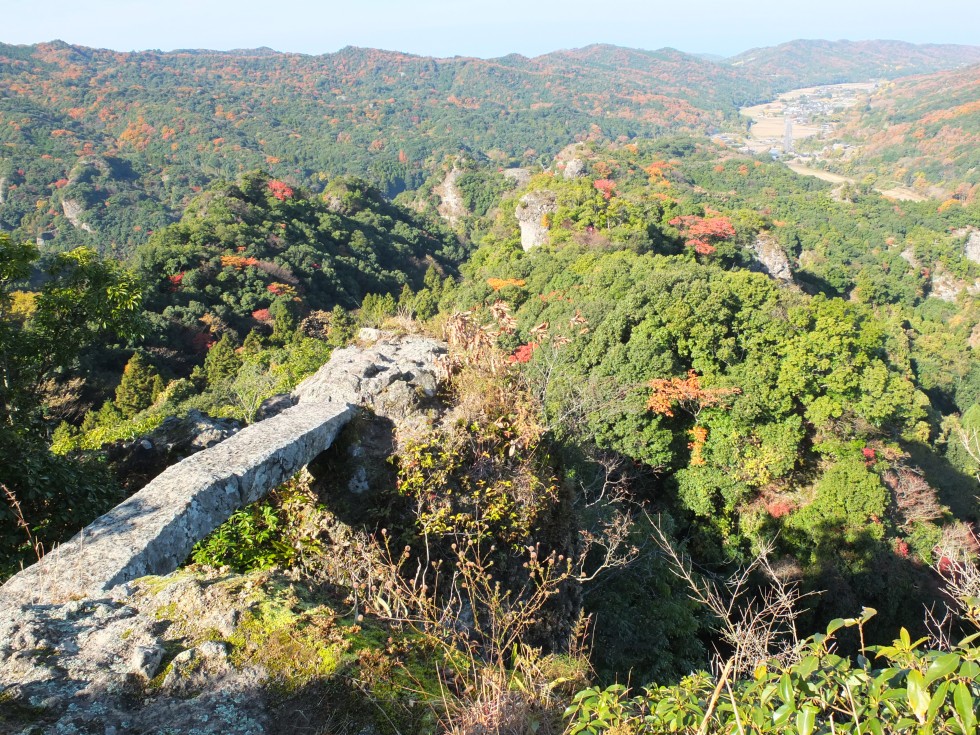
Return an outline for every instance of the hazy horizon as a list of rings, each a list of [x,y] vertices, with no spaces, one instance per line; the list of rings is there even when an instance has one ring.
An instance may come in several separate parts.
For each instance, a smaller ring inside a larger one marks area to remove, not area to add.
[[[63,0],[51,0],[40,14],[24,0],[10,0],[0,41],[15,44],[31,44],[61,40],[69,44],[120,51],[197,49],[222,51],[268,47],[284,53],[327,54],[348,46],[383,49],[427,56],[493,58],[515,53],[531,57],[563,49],[578,48],[598,43],[651,50],[669,47],[693,54],[712,54],[727,57],[758,47],[773,46],[799,39],[844,40],[892,40],[912,43],[979,45],[974,29],[980,18],[980,6],[968,0],[937,0],[927,10],[906,0],[871,0],[858,4],[844,0],[826,0],[818,12],[790,8],[779,0],[758,0],[740,3],[706,0],[698,5],[696,18],[687,4],[623,0],[599,9],[581,0],[542,0],[532,6],[513,0],[476,0],[465,8],[445,0],[423,0],[410,4],[389,0],[375,0],[357,5],[301,0],[270,16],[267,5],[251,1],[212,0],[203,4],[190,0],[177,0],[165,5],[132,0],[99,0],[83,5]]]
[[[440,59],[459,58],[473,58],[490,60],[516,54],[531,59],[563,51],[569,51],[595,46],[610,46],[654,53],[671,49],[693,56],[714,56],[720,59],[728,59],[755,49],[775,47],[789,43],[811,41],[842,42],[891,42],[908,43],[919,46],[948,45],[980,48],[980,42],[973,44],[961,44],[953,42],[917,42],[891,38],[843,38],[839,39],[817,38],[797,38],[780,41],[764,46],[747,47],[729,54],[684,49],[673,46],[663,46],[655,48],[648,48],[598,41],[575,46],[558,47],[533,54],[524,54],[514,51],[492,56],[469,54],[438,55],[417,53],[397,48],[352,44],[321,52],[309,52],[275,48],[267,45],[257,46],[220,48],[207,46],[162,48],[152,47],[124,49],[80,43],[61,38],[44,39],[28,43],[14,43],[0,38],[0,42],[11,45],[30,46],[62,42],[72,46],[124,53],[158,52],[164,54],[186,52],[199,52],[228,53],[266,50],[274,53],[287,55],[291,54],[314,57],[335,54],[348,47],[361,48]]]

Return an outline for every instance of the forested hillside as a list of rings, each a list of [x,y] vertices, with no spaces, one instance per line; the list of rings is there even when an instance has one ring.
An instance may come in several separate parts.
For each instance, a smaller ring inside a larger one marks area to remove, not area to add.
[[[980,66],[974,65],[965,68],[903,79],[881,86],[871,97],[867,108],[854,116],[840,131],[840,139],[859,147],[859,153],[852,161],[840,165],[840,169],[861,176],[871,174],[905,183],[938,198],[962,200],[976,196],[980,176]]]
[[[650,136],[670,132],[708,132],[739,125],[738,106],[766,100],[779,91],[824,80],[814,73],[815,59],[835,58],[833,81],[895,76],[910,71],[896,59],[913,58],[915,70],[947,68],[978,60],[974,47],[899,47],[883,42],[825,47],[802,43],[765,51],[732,64],[714,62],[669,49],[653,52],[598,45],[529,59],[515,55],[489,60],[470,58],[435,59],[354,47],[322,56],[283,54],[264,49],[226,53],[205,51],[117,53],[55,42],[33,46],[0,45],[0,228],[60,249],[83,244],[124,255],[179,215],[192,195],[211,181],[262,168],[288,183],[318,189],[324,179],[348,173],[366,178],[388,195],[419,187],[446,157],[464,150],[502,166],[543,164],[573,139]]]
[[[873,79],[891,79],[955,68],[980,63],[980,48],[948,44],[914,44],[896,41],[854,41],[796,40],[773,47],[753,49],[726,60],[729,64],[756,74],[783,89]]]
[[[0,145],[0,222],[26,236],[51,236],[62,246],[88,242],[125,251],[178,214],[190,195],[216,176],[232,177],[261,166],[292,182],[315,186],[324,177],[350,173],[367,177],[389,195],[418,186],[442,157],[466,148],[504,164],[546,161],[577,135],[647,135],[668,130],[708,131],[734,118],[738,104],[767,95],[768,86],[741,78],[734,70],[673,51],[652,53],[602,46],[530,59],[514,56],[493,60],[459,58],[439,60],[358,48],[318,57],[262,52],[192,52],[119,54],[56,43],[29,47],[0,47]]]
[[[971,186],[944,200],[894,201],[876,192],[873,178],[833,183],[797,174],[772,156],[737,153],[706,134],[736,124],[737,106],[798,83],[959,65],[978,50],[918,46],[893,65],[902,46],[797,42],[732,66],[684,55],[598,46],[528,58],[436,60],[359,48],[317,58],[268,51],[117,54],[56,44],[0,48],[0,435],[0,580],[35,559],[184,455],[292,404],[282,396],[358,336],[426,334],[446,340],[440,389],[407,396],[415,414],[363,411],[310,467],[203,538],[176,577],[139,582],[167,601],[152,613],[162,649],[151,674],[129,674],[121,707],[141,708],[169,696],[189,703],[230,670],[255,672],[246,698],[330,732],[429,733],[806,733],[977,733],[980,583],[980,200]],[[973,66],[885,84],[846,133],[857,138],[871,119],[887,131],[853,167],[916,166],[938,184],[973,177]],[[17,683],[0,695],[26,728],[63,715]],[[213,589],[243,608],[211,627],[180,607]],[[36,666],[57,666],[60,654],[28,640]],[[225,650],[220,669],[200,651]],[[815,70],[820,53],[837,68]]]

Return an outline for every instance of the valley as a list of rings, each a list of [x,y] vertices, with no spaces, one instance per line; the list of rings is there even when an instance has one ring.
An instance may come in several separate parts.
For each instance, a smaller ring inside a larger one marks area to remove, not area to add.
[[[980,616],[980,147],[980,47],[877,41],[796,41],[724,58],[598,44],[532,56],[436,58],[353,46],[318,56],[259,49],[113,52],[58,41],[0,49],[0,732],[141,735],[167,723],[166,735],[476,735],[817,734],[976,733],[980,698]]]
[[[728,134],[716,138],[724,144],[733,146],[744,153],[769,154],[780,159],[792,170],[801,175],[812,176],[831,183],[857,185],[858,180],[823,168],[815,168],[816,163],[861,157],[860,149],[836,142],[847,111],[859,105],[867,104],[868,96],[878,87],[877,82],[849,83],[802,88],[783,93],[771,102],[741,108],[739,113],[750,120],[747,137]],[[877,191],[887,198],[900,201],[925,201],[929,196],[905,186],[894,185],[885,188],[875,187]],[[797,144],[807,140],[805,145]]]

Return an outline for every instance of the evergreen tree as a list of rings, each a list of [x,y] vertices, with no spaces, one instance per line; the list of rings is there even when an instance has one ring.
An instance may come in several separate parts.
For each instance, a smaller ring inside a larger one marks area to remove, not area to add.
[[[271,336],[272,341],[279,344],[284,344],[292,340],[296,330],[297,324],[295,315],[293,312],[292,301],[285,298],[278,298],[269,306],[269,312],[273,319],[273,332]]]
[[[248,334],[245,339],[242,346],[242,353],[245,355],[258,355],[263,349],[262,337],[256,330],[252,330]]]
[[[115,392],[115,405],[126,419],[151,406],[162,385],[162,379],[140,351],[136,351],[124,368],[122,379]]]
[[[429,290],[434,295],[437,300],[441,296],[442,288],[442,279],[439,273],[434,266],[430,265],[425,274],[423,282],[425,288]]]
[[[347,344],[353,339],[356,328],[356,323],[354,319],[348,311],[339,305],[336,305],[331,313],[330,328],[330,343],[337,346],[342,346]]]
[[[225,333],[222,337],[209,351],[205,359],[204,369],[209,386],[214,386],[226,380],[234,378],[241,366],[242,362],[235,350],[235,346],[229,334]]]

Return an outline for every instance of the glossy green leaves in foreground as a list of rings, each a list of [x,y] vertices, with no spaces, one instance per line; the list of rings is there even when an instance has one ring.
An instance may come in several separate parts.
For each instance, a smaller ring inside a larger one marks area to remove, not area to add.
[[[973,635],[949,652],[921,649],[924,639],[913,642],[905,628],[892,646],[877,647],[873,661],[861,656],[855,662],[831,653],[834,631],[846,623],[837,619],[828,626],[828,634],[812,637],[798,662],[790,666],[771,665],[758,667],[751,678],[721,683],[702,671],[687,677],[674,687],[651,686],[632,698],[623,685],[580,691],[567,711],[570,735],[596,735],[608,731],[639,733],[741,733],[793,735],[906,733],[976,735],[980,702],[980,650]],[[710,701],[717,688],[720,693],[713,708]]]

